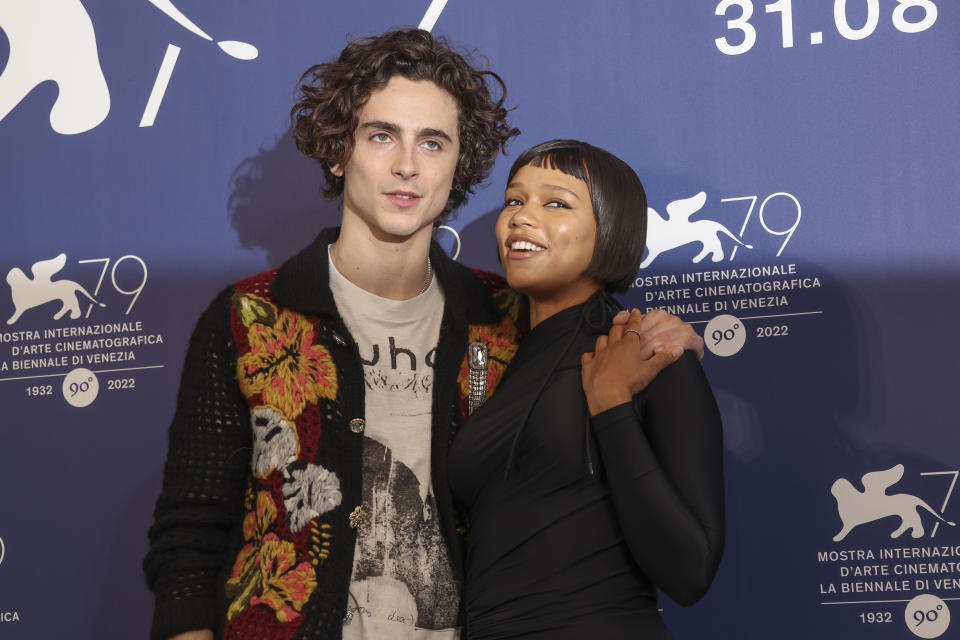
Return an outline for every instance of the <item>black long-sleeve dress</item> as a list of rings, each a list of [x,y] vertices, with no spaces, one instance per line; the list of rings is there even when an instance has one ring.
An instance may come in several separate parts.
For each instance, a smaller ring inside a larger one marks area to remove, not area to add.
[[[683,605],[695,602],[707,591],[718,566],[724,543],[724,523],[721,422],[715,401],[696,356],[687,352],[630,402],[590,418],[580,380],[580,354],[593,350],[597,333],[578,328],[582,304],[547,318],[526,337],[498,390],[463,426],[449,452],[449,479],[455,496],[468,511],[470,524],[464,598],[470,640],[513,638],[585,639],[672,639],[657,610],[656,587]],[[535,403],[520,436],[509,474],[504,477],[511,443],[531,402]],[[544,389],[535,395],[548,375]]]

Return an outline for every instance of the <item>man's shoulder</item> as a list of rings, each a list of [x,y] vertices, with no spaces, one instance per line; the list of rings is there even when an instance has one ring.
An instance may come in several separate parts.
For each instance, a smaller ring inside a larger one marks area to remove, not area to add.
[[[242,294],[250,294],[269,299],[273,298],[273,286],[280,268],[281,267],[276,267],[248,276],[237,281],[231,286],[232,292]]]
[[[498,274],[479,269],[468,267],[471,272],[480,279],[480,280],[487,288],[491,294],[496,294],[509,289],[508,285],[504,277]]]
[[[525,303],[524,296],[511,289],[504,277],[498,274],[479,269],[470,268],[471,272],[483,283],[490,295],[498,311],[501,318],[506,317],[510,318],[515,322],[525,315]]]
[[[273,284],[279,268],[277,267],[238,280],[220,290],[200,315],[196,325],[195,334],[204,331],[229,332],[236,329],[237,321],[247,325],[255,321],[263,323],[271,318],[275,318],[282,307],[277,304],[273,296]]]
[[[510,337],[515,341],[520,339],[526,332],[528,324],[527,317],[527,308],[525,296],[511,289],[502,275],[479,269],[470,268],[471,272],[483,283],[490,295],[499,315],[499,323],[510,326],[514,334]]]

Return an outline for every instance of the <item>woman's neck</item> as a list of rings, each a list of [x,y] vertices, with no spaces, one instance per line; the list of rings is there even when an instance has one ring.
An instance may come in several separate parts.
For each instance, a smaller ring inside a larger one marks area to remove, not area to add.
[[[601,287],[598,283],[592,281],[575,283],[551,295],[547,295],[535,293],[528,293],[530,316],[530,328],[532,329],[543,321],[565,309],[585,302]]]

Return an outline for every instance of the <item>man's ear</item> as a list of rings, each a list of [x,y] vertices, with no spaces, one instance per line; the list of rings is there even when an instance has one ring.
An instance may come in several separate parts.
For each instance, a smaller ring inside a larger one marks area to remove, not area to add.
[[[344,173],[342,164],[339,163],[329,164],[329,169],[332,174],[337,177],[343,177]]]

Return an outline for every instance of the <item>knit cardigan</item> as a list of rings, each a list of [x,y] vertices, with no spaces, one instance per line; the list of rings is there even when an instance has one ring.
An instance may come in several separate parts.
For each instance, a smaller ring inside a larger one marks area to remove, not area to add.
[[[326,229],[311,245],[278,268],[241,281],[221,292],[201,317],[190,340],[170,434],[162,491],[157,503],[144,569],[156,602],[151,637],[160,640],[191,629],[215,629],[217,639],[340,639],[352,572],[357,526],[363,526],[361,462],[364,409],[364,376],[358,348],[345,326],[329,288],[327,246],[336,239],[339,229]],[[487,395],[494,392],[528,322],[519,299],[498,276],[471,270],[453,261],[434,243],[429,254],[446,297],[436,358],[432,409],[431,472],[441,527],[457,578],[463,578],[462,523],[456,515],[447,481],[446,457],[451,440],[465,417],[469,395],[468,342],[483,341],[489,348]]]

